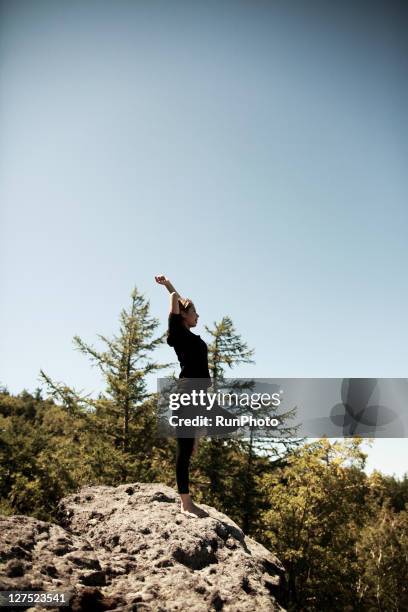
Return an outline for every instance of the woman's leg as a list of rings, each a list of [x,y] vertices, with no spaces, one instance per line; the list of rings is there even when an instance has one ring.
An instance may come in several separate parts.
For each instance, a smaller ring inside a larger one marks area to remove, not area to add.
[[[179,492],[181,500],[181,508],[184,512],[188,512],[198,517],[203,517],[208,516],[208,513],[194,504],[189,493],[189,465],[194,445],[195,438],[177,438],[176,461],[176,476],[178,492]]]
[[[177,438],[176,461],[176,480],[179,494],[189,494],[189,465],[195,438]]]

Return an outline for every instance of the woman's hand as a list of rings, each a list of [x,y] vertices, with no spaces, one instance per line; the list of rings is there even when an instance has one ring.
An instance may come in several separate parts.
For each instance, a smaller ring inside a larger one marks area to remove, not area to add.
[[[156,275],[155,278],[156,282],[159,284],[166,286],[166,284],[170,281],[163,275]]]
[[[162,275],[156,275],[155,278],[156,282],[166,287],[170,294],[175,292],[177,293],[175,289],[170,281],[166,276]]]

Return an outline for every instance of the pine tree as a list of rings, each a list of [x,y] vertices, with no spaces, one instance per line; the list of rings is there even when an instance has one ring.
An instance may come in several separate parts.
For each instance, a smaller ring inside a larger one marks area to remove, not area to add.
[[[78,336],[74,336],[74,342],[77,349],[88,357],[100,370],[106,382],[105,393],[100,393],[97,399],[85,396],[64,384],[54,382],[41,369],[41,376],[48,386],[53,396],[60,398],[71,414],[83,415],[90,411],[95,417],[88,420],[91,426],[111,437],[114,448],[121,450],[124,456],[122,476],[124,480],[131,474],[141,477],[151,463],[151,453],[155,440],[155,403],[156,395],[147,393],[146,375],[167,367],[172,364],[158,364],[150,358],[150,354],[164,341],[165,333],[155,338],[154,333],[159,323],[157,319],[150,316],[150,303],[135,287],[131,294],[131,305],[129,310],[123,309],[120,315],[120,332],[112,338],[97,334],[106,346],[106,350],[100,351],[85,342]],[[142,463],[145,470],[138,469]]]
[[[282,446],[284,456],[301,443],[300,439],[288,438],[289,435],[295,436],[295,429],[284,425],[295,414],[293,409],[280,415],[282,426],[280,430],[284,438],[277,440],[273,438],[265,439],[256,438],[254,427],[249,427],[249,436],[245,438],[223,438],[212,437],[204,447],[206,452],[203,470],[209,481],[205,496],[212,503],[225,510],[238,522],[246,533],[251,533],[256,527],[263,500],[257,480],[266,470],[270,469],[272,460],[280,464],[282,457]],[[255,385],[255,381],[226,379],[226,373],[238,365],[253,363],[254,350],[250,349],[237,332],[230,317],[224,316],[220,323],[214,322],[213,328],[205,328],[213,339],[209,345],[209,366],[214,385],[214,391],[227,387],[229,392],[249,392]],[[261,417],[263,413],[271,416],[271,407],[257,409],[257,417]],[[236,416],[240,411],[235,409]]]
[[[214,322],[213,328],[205,327],[212,339],[208,346],[208,353],[209,369],[214,385],[214,392],[221,385],[224,379],[226,367],[231,369],[235,366],[244,363],[253,363],[252,357],[254,352],[235,330],[232,320],[229,316],[224,316],[219,323]],[[205,463],[202,469],[209,481],[209,488],[206,496],[208,504],[214,504],[221,508],[225,508],[228,504],[228,495],[226,491],[226,485],[233,472],[234,453],[237,443],[230,439],[225,440],[212,437],[205,444]]]

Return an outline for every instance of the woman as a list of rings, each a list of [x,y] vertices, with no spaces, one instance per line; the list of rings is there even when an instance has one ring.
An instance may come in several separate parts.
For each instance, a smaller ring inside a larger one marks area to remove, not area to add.
[[[206,388],[211,385],[211,380],[208,367],[208,351],[207,346],[200,336],[192,333],[189,328],[196,326],[199,316],[192,301],[181,297],[174,288],[170,281],[163,275],[156,275],[155,279],[157,283],[165,286],[170,294],[170,310],[168,321],[167,343],[174,348],[181,366],[180,378],[201,379]],[[191,455],[196,451],[198,443],[198,436],[185,438],[176,438],[177,443],[176,456],[176,478],[178,491],[181,499],[181,511],[200,518],[208,516],[208,513],[194,503],[189,492],[189,466]]]

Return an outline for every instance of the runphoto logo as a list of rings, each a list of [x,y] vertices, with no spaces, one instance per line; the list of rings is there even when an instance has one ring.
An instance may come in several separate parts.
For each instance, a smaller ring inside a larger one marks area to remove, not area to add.
[[[216,405],[221,406],[248,407],[256,410],[262,407],[275,406],[279,406],[281,402],[280,393],[274,393],[225,393],[219,392],[213,393],[209,393],[203,390],[193,390],[188,393],[171,393],[169,396],[169,409],[176,410],[182,407],[193,405],[202,407],[211,410]]]

